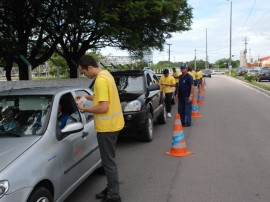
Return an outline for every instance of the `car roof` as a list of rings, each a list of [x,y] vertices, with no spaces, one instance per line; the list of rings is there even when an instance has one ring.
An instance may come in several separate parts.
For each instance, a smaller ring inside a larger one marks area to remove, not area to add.
[[[72,90],[80,90],[83,88],[77,87],[65,86],[67,87],[35,87],[27,88],[13,89],[2,91],[0,91],[0,96],[15,95],[54,95],[60,92],[62,92]]]

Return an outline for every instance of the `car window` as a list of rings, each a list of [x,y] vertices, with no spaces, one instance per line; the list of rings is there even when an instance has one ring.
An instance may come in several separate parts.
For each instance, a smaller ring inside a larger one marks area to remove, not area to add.
[[[139,93],[144,92],[144,83],[145,81],[143,75],[139,74],[134,74],[130,75],[126,74],[113,74],[113,76],[115,80],[118,90],[121,94],[121,92],[134,93]]]
[[[85,119],[87,123],[91,121],[93,118],[93,113],[85,112],[83,114],[85,117]],[[86,96],[90,95],[87,91],[81,90],[74,92],[77,94],[75,95],[82,96]],[[87,106],[85,107],[90,107],[92,105],[92,101],[88,100],[87,100],[85,104]]]
[[[150,76],[153,84],[159,84],[159,80],[157,76],[153,73],[149,73]]]
[[[146,75],[147,83],[148,87],[152,85],[153,84],[151,76],[147,73]]]
[[[0,120],[0,136],[2,135],[6,136],[7,135],[21,136],[20,137],[35,135],[40,135],[44,132],[47,125],[48,120],[48,116],[51,106],[52,100],[52,96],[34,95],[29,95],[25,96],[21,95],[22,96],[10,96],[0,97],[0,107],[1,111]]]
[[[63,95],[62,95],[58,104],[58,109],[57,124],[60,129],[62,129],[69,123],[78,122],[82,122],[82,120],[79,112],[75,101],[71,93],[67,93]]]
[[[268,70],[261,70],[262,73],[270,73],[270,70],[266,69]]]

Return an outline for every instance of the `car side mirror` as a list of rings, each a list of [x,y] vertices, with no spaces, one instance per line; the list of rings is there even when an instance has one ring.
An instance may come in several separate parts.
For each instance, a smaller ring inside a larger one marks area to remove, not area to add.
[[[65,126],[61,131],[62,135],[65,136],[69,134],[79,132],[83,130],[84,126],[81,122],[76,122],[74,123],[70,123]]]

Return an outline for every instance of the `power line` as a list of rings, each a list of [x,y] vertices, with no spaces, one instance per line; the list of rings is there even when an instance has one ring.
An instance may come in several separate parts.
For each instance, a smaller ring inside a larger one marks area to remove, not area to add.
[[[248,21],[250,16],[252,12],[254,7],[257,0],[254,0],[252,7],[247,18],[242,27],[238,33],[235,38],[239,37],[238,36],[242,31]]]

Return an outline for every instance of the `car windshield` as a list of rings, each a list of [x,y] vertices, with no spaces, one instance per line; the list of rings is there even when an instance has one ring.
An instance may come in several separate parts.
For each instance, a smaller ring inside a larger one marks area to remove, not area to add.
[[[114,76],[117,87],[120,93],[139,93],[143,91],[144,91],[144,87],[143,82],[144,82],[143,77],[142,75],[135,75],[117,74],[112,75]]]
[[[270,73],[270,69],[266,69],[264,70],[260,71],[263,73]]]
[[[0,118],[0,137],[12,136],[19,137],[34,135],[41,135],[46,125],[48,113],[51,105],[52,96],[33,96],[0,96],[0,113],[1,111]]]

